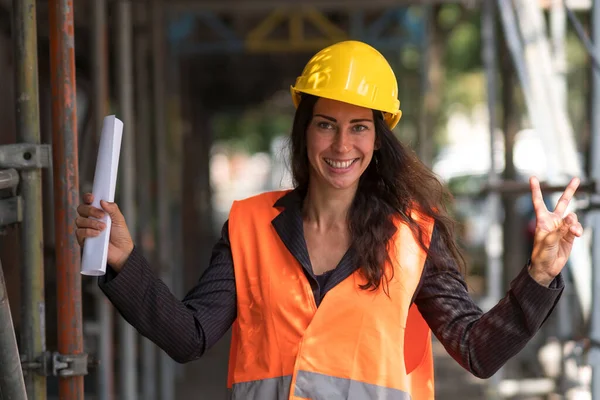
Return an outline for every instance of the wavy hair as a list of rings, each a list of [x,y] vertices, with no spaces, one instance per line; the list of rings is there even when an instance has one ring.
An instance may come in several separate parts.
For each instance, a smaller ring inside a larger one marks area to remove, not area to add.
[[[465,271],[465,261],[462,253],[455,240],[455,222],[447,213],[446,206],[452,199],[450,194],[428,167],[422,163],[414,153],[402,144],[388,127],[380,111],[373,111],[378,149],[374,151],[373,159],[360,178],[357,191],[348,214],[348,222],[355,263],[361,266],[361,272],[367,281],[361,288],[376,290],[384,283],[384,290],[391,277],[385,276],[385,265],[392,262],[389,255],[388,246],[397,229],[393,220],[399,218],[409,226],[415,238],[423,250],[427,252],[428,258],[438,266],[444,266],[448,256],[452,257],[461,272]],[[306,132],[313,117],[314,106],[319,98],[311,95],[303,95],[295,115],[291,137],[291,167],[294,185],[304,196],[308,191],[310,167],[307,153]],[[429,249],[425,232],[421,225],[410,215],[416,206],[421,215],[431,218],[434,222],[439,245]]]

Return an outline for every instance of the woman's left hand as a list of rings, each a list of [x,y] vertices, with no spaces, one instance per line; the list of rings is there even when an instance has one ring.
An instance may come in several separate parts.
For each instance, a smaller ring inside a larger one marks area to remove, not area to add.
[[[580,182],[578,178],[573,178],[559,200],[553,212],[549,211],[545,206],[539,182],[536,177],[531,177],[530,182],[533,204],[536,216],[536,224],[531,262],[529,270],[530,275],[540,284],[547,287],[563,269],[569,257],[575,237],[580,237],[583,233],[583,228],[574,212],[563,216]]]

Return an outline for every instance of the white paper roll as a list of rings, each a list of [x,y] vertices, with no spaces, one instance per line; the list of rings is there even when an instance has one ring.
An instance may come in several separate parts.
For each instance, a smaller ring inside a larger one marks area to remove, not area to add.
[[[100,200],[114,202],[123,127],[123,122],[112,115],[104,118],[102,131],[100,139],[92,192],[94,197],[93,206],[101,209]],[[111,226],[111,218],[106,214],[102,220],[106,225],[106,229],[101,232],[99,236],[85,239],[81,267],[81,274],[91,276],[102,276],[106,273],[107,257]]]

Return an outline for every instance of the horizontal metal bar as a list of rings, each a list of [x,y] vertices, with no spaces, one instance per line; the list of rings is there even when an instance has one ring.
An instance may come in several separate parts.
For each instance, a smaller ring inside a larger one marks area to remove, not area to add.
[[[485,185],[477,195],[485,195],[490,192],[511,193],[516,194],[529,193],[531,190],[528,182],[512,181],[507,180],[494,185]],[[587,182],[581,182],[577,190],[578,193],[598,193],[600,189],[595,181],[589,181]],[[540,183],[540,187],[543,192],[551,193],[562,192],[566,189],[566,185],[551,185],[544,183]]]
[[[19,182],[19,176],[18,172],[14,169],[8,169],[4,170],[0,170],[0,190],[10,188],[14,188],[18,186]]]
[[[17,143],[0,146],[0,168],[13,168],[23,170],[28,169],[47,168],[51,167],[52,150],[50,145],[44,144]]]
[[[480,4],[482,0],[421,0],[419,1],[411,0],[303,0],[301,3],[296,0],[255,0],[251,1],[223,0],[219,1],[213,0],[204,1],[190,0],[171,0],[168,7],[171,12],[210,11],[223,11],[234,13],[254,12],[291,7],[315,7],[322,11],[361,10],[377,10],[401,6],[441,4],[446,3],[463,4],[467,6],[476,6]]]
[[[304,0],[300,3],[296,0],[257,0],[249,1],[227,0],[209,0],[205,1],[191,0],[171,0],[168,7],[170,12],[214,11],[225,12],[232,14],[267,11],[277,8],[311,6],[323,11],[360,10],[377,10],[400,6],[419,6],[437,4],[461,4],[470,8],[477,8],[481,6],[482,0],[356,0]],[[573,10],[590,10],[592,0],[566,0],[567,6]],[[542,8],[549,8],[552,0],[538,0]],[[146,1],[144,0],[133,0],[133,2]]]
[[[43,376],[55,376],[60,377],[83,376],[88,374],[88,367],[97,367],[100,361],[86,353],[65,355],[55,352],[46,351],[33,361],[28,361],[24,355],[20,355],[22,360],[21,364],[23,371],[32,371]]]
[[[224,42],[180,44],[174,50],[178,55],[183,56],[222,53],[240,53],[245,51],[243,42],[239,41],[240,42]]]

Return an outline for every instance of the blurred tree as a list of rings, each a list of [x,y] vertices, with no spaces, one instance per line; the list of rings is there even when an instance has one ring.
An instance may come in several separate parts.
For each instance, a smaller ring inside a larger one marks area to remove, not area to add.
[[[425,6],[421,9],[422,17],[427,21],[427,38],[424,48],[406,47],[401,51],[398,63],[394,64],[398,76],[404,115],[402,124],[398,128],[401,139],[411,142],[424,161],[430,165],[445,140],[444,129],[449,111],[456,103],[468,108],[485,101],[484,82],[481,59],[480,22],[480,13],[478,9],[470,9],[454,4],[439,4],[432,6]]]

